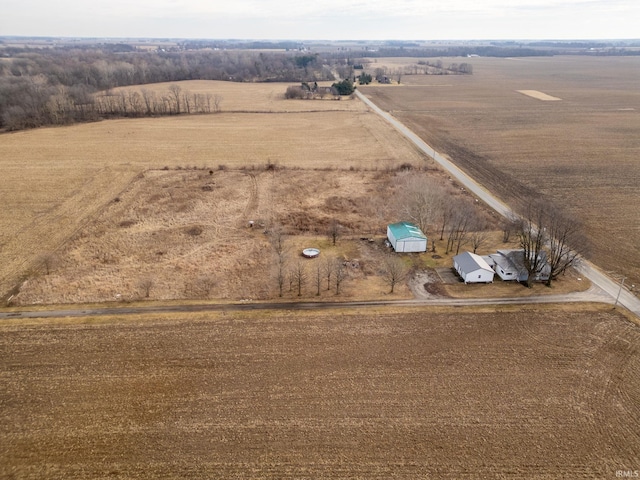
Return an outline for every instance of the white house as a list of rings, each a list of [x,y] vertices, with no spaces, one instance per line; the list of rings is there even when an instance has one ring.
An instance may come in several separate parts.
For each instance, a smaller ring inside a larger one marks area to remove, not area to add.
[[[427,236],[415,225],[408,222],[401,222],[388,225],[387,230],[387,237],[396,252],[425,252],[427,249]]]
[[[494,270],[502,280],[508,281],[512,280],[520,282],[525,282],[528,278],[528,272],[524,260],[524,250],[498,250],[496,254],[491,254],[490,257],[495,263]],[[539,272],[536,273],[535,278],[536,281],[543,281],[548,279],[550,274],[550,268],[546,261],[546,252],[540,251],[540,259],[541,259]]]
[[[465,283],[489,283],[493,282],[494,272],[487,262],[479,255],[469,252],[465,252],[454,257],[453,256],[454,268]]]

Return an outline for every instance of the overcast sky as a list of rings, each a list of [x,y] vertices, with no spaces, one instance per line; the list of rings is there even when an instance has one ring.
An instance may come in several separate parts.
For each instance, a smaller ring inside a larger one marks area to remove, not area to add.
[[[636,0],[312,0],[29,0],[0,0],[0,35],[95,37],[137,37],[271,39],[403,39],[411,40],[466,39],[624,39],[640,37],[640,1]]]

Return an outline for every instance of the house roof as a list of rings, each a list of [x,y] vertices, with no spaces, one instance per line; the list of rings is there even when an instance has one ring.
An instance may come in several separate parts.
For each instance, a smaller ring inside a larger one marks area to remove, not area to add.
[[[511,272],[515,274],[525,270],[526,270],[523,264],[524,255],[522,250],[498,250],[497,254],[491,254],[490,256],[497,265],[505,272]]]
[[[409,222],[400,222],[388,225],[388,227],[391,231],[396,240],[411,238],[427,239],[426,235],[415,225]]]
[[[489,265],[482,257],[476,254],[469,252],[464,252],[464,253],[457,255],[453,258],[455,262],[459,265],[464,272],[469,273],[480,269],[489,271],[493,272],[492,268]]]
[[[504,272],[511,272],[518,275],[529,275],[525,263],[525,259],[524,250],[498,250],[496,254],[489,255]],[[547,262],[547,255],[545,251],[540,251],[538,257],[540,261],[538,268],[537,277],[542,276],[549,275],[551,268]]]

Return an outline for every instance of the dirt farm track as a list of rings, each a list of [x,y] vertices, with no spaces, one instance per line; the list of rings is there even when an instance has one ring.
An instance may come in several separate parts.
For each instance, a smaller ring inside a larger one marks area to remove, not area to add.
[[[102,323],[91,320],[64,320],[35,323],[9,321],[0,325],[0,410],[0,477],[13,479],[156,478],[407,478],[615,478],[615,471],[639,469],[640,433],[640,391],[637,374],[640,370],[639,329],[608,308],[559,314],[548,308],[509,310],[468,311],[380,310],[364,315],[352,309],[332,312],[233,312],[123,319]]]

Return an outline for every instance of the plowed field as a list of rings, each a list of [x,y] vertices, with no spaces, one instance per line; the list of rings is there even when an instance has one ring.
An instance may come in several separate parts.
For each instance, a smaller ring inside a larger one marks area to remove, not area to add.
[[[399,311],[312,313],[236,313],[146,318],[105,323],[5,323],[0,328],[0,477],[20,479],[155,478],[360,478],[364,479],[469,478],[616,478],[616,470],[639,470],[640,432],[640,331],[611,310],[559,313],[549,309],[510,311],[456,312]]]

